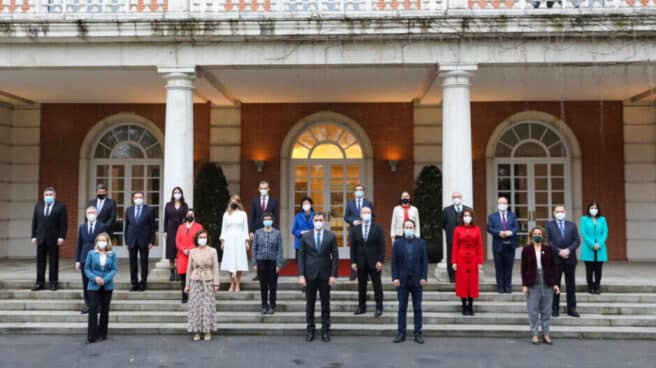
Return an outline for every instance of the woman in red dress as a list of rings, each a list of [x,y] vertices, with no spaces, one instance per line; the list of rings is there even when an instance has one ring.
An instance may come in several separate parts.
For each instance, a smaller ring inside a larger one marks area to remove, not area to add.
[[[186,280],[186,275],[188,263],[188,257],[190,250],[195,248],[194,240],[197,233],[203,230],[203,226],[196,221],[196,214],[194,209],[189,208],[186,212],[184,221],[178,228],[176,234],[175,241],[178,252],[177,255],[177,271],[181,281],[182,293],[181,301],[183,304],[188,302],[188,295],[184,291]]]
[[[455,228],[453,236],[452,255],[452,262],[454,271],[456,271],[455,283],[456,295],[462,299],[462,315],[474,315],[473,308],[473,299],[479,298],[479,271],[482,266],[483,260],[483,254],[482,239],[480,229],[473,223],[473,211],[465,209],[461,214],[459,220],[459,225]]]

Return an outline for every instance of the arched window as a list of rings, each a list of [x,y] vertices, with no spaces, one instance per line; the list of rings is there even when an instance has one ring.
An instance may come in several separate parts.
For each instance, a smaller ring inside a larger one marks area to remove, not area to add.
[[[568,154],[565,146],[559,134],[549,126],[539,122],[525,122],[511,127],[503,134],[497,143],[495,153],[495,157],[523,157],[527,158],[536,157],[566,157]]]
[[[144,128],[137,125],[125,124],[113,128],[105,133],[98,142],[95,149],[93,157],[96,159],[138,159],[149,158],[162,159],[162,154],[161,146],[154,135]]]
[[[332,124],[320,124],[312,127],[301,134],[294,145],[292,153],[292,159],[363,159],[362,149],[356,137],[348,130],[340,125]]]

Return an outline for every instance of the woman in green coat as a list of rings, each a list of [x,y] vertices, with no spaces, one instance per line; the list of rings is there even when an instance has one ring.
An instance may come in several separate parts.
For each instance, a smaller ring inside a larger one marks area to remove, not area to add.
[[[608,259],[606,244],[608,233],[608,228],[606,220],[601,214],[600,207],[596,200],[588,204],[587,213],[580,220],[580,229],[582,237],[582,242],[580,259],[585,262],[586,268],[586,275],[589,293],[594,294],[600,294],[600,283],[602,271],[602,266]]]

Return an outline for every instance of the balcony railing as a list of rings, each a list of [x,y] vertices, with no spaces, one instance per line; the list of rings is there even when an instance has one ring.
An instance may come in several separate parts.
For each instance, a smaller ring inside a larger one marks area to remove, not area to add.
[[[0,0],[0,16],[36,15],[53,16],[59,15],[74,18],[92,17],[96,14],[118,15],[123,14],[145,15],[188,14],[194,16],[217,14],[290,14],[301,13],[335,15],[361,15],[381,13],[390,13],[427,14],[455,9],[488,10],[503,10],[564,9],[592,9],[596,8],[609,9],[639,9],[643,8],[656,9],[656,0],[489,0]]]

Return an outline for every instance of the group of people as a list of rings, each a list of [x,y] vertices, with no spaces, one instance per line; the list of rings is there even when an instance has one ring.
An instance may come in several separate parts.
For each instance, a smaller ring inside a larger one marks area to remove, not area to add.
[[[181,282],[181,303],[188,303],[188,331],[194,334],[193,340],[209,340],[215,328],[215,298],[219,288],[219,269],[230,274],[229,292],[240,292],[242,272],[249,271],[248,251],[260,285],[262,315],[275,312],[278,275],[283,265],[283,241],[279,226],[279,208],[277,200],[269,196],[269,183],[263,180],[259,185],[259,195],[251,201],[250,222],[238,195],[232,195],[223,217],[219,241],[223,255],[220,263],[208,233],[197,220],[196,211],[185,202],[183,188],[175,187],[164,211],[166,257],[170,263],[170,281]],[[560,280],[565,273],[568,315],[577,317],[575,290],[576,251],[581,242],[576,224],[566,219],[565,206],[559,205],[553,208],[554,220],[530,230],[528,243],[521,252],[522,291],[527,297],[527,305],[533,344],[539,344],[539,320],[542,328],[542,342],[552,344],[549,334],[550,317],[559,315]],[[100,341],[107,338],[108,316],[118,261],[112,246],[112,234],[116,221],[117,203],[107,196],[107,188],[101,183],[96,187],[96,198],[89,201],[85,214],[86,221],[78,229],[75,268],[81,273],[85,305],[81,312],[89,314],[88,343]],[[314,311],[318,292],[321,303],[321,340],[330,342],[330,290],[336,283],[339,256],[336,235],[324,226],[327,219],[322,212],[315,212],[311,197],[301,199],[291,232],[295,239],[296,259],[300,285],[306,297],[306,342],[315,338]],[[392,243],[391,274],[399,305],[396,343],[405,341],[408,300],[412,297],[414,316],[414,341],[422,344],[422,291],[428,280],[428,256],[425,242],[421,239],[419,211],[411,202],[409,192],[404,191],[397,206],[393,210],[389,235]],[[366,294],[368,279],[373,283],[376,318],[383,314],[382,270],[386,257],[386,236],[381,226],[376,223],[373,202],[365,197],[364,185],[354,187],[354,198],[347,203],[344,219],[350,226],[349,240],[351,269],[358,279],[358,305],[354,315],[366,314]],[[452,193],[452,204],[443,210],[442,225],[446,235],[449,280],[455,283],[455,294],[462,300],[462,315],[474,315],[473,301],[479,297],[479,272],[483,263],[483,239],[472,208],[464,205],[461,193]],[[43,202],[36,203],[32,224],[32,241],[37,249],[37,280],[32,290],[44,290],[46,263],[50,266],[49,288],[57,291],[58,251],[65,241],[67,226],[66,206],[56,200],[55,188],[49,187],[43,191]],[[132,205],[125,210],[123,236],[129,254],[131,291],[147,290],[148,255],[155,242],[156,226],[154,209],[144,203],[144,193],[134,192]],[[507,197],[497,199],[497,210],[487,217],[487,232],[491,235],[498,293],[512,293],[512,272],[520,230],[517,216],[510,211]],[[602,266],[607,259],[606,243],[608,228],[598,203],[592,201],[580,221],[582,244],[581,259],[585,262],[589,293],[599,295]]]

